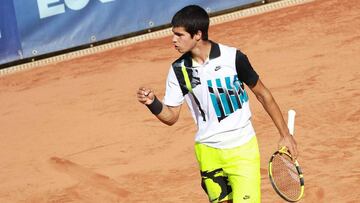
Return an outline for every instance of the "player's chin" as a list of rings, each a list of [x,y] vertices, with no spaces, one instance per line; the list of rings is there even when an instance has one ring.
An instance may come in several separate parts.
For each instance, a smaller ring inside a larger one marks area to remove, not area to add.
[[[180,53],[185,53],[185,51],[179,47],[175,47],[176,50]]]
[[[187,51],[182,50],[178,50],[179,53],[183,54],[187,52]]]

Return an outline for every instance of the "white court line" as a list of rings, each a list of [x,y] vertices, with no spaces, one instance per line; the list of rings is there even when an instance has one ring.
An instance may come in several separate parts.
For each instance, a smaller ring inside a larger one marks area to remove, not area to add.
[[[0,69],[0,76],[11,74],[19,71],[26,70],[37,67],[42,66],[49,64],[67,60],[87,55],[89,55],[101,52],[115,48],[125,46],[144,41],[154,39],[170,36],[172,33],[170,28],[152,32],[113,42],[72,52],[59,55],[39,60],[2,69]],[[315,0],[282,0],[275,2],[266,4],[229,13],[214,17],[210,18],[210,24],[213,25],[236,20],[242,18],[276,10],[287,7],[307,3]]]

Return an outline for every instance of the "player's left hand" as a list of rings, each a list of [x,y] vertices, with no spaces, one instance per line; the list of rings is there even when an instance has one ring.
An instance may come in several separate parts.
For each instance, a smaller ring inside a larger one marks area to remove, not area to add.
[[[148,88],[142,87],[140,87],[137,92],[137,98],[139,102],[143,104],[148,105],[152,103],[154,101],[155,97],[154,91]]]
[[[296,159],[298,156],[297,144],[293,136],[289,133],[281,137],[278,143],[279,149],[284,146],[288,149],[293,159]]]

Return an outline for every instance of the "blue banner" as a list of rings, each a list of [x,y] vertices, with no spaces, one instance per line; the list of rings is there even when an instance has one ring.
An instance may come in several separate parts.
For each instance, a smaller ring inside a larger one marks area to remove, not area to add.
[[[158,0],[154,1],[144,0],[25,0],[13,0],[16,14],[16,18],[12,16],[11,21],[5,20],[0,20],[0,25],[4,23],[7,27],[12,26],[10,30],[1,28],[2,35],[7,34],[11,31],[20,33],[11,34],[12,38],[6,38],[6,46],[1,45],[6,52],[18,52],[25,58],[29,58],[74,47],[128,34],[135,32],[149,29],[170,23],[172,17],[176,11],[185,6],[191,4],[196,4],[202,6],[210,13],[261,1],[263,0],[228,0],[224,1],[212,0],[184,0],[180,1]],[[12,0],[2,0],[1,6],[9,7]],[[1,15],[11,15],[14,8],[1,12]],[[19,47],[19,38],[21,43]],[[0,54],[5,53],[2,50]]]
[[[14,10],[13,1],[11,0],[1,0],[0,7],[0,64],[6,63],[12,61],[20,59],[21,55],[21,48],[18,35],[17,28],[16,19]]]

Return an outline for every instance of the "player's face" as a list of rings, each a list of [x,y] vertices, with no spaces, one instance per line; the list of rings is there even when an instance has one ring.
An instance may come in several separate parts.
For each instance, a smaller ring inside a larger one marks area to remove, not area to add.
[[[185,28],[183,27],[174,27],[172,28],[173,36],[172,41],[174,46],[177,51],[181,53],[185,53],[192,50],[195,46],[197,41],[194,36],[193,39],[190,34],[191,33],[186,32]]]

